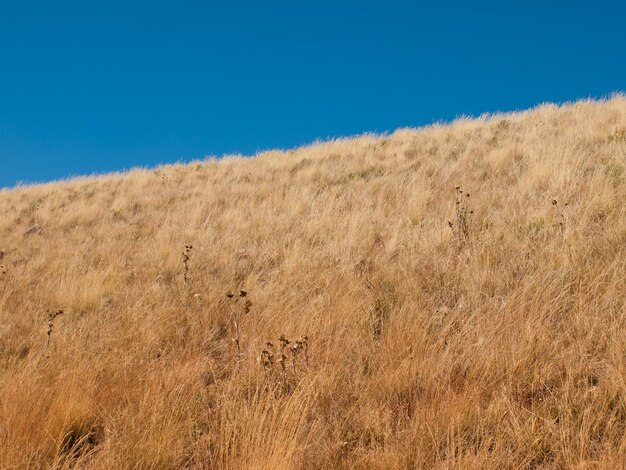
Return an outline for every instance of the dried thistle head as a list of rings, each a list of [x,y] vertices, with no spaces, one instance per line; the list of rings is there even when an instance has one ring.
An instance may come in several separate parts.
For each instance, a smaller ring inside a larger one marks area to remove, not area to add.
[[[48,309],[47,311],[48,319],[49,321],[53,321],[56,317],[63,314],[65,310],[59,309],[55,311],[52,311]]]
[[[293,342],[293,345],[294,343],[296,349],[299,350],[303,349],[307,343],[308,338],[307,336],[303,336]]]
[[[52,332],[53,325],[54,319],[58,316],[63,314],[65,312],[61,309],[55,311],[47,310],[47,318],[48,328],[47,335],[50,336]]]
[[[289,345],[290,342],[283,333],[279,337],[279,342],[281,343],[281,347],[283,348]]]
[[[274,355],[272,351],[267,349],[263,349],[260,354],[259,361],[264,368],[265,369],[269,371],[272,368],[274,359]]]

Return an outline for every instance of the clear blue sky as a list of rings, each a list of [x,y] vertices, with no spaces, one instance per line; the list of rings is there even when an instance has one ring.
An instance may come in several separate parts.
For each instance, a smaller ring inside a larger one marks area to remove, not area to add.
[[[190,2],[32,2],[22,1],[0,2],[0,188],[21,182],[33,182],[232,153],[252,154],[267,148],[289,148],[321,139],[373,131],[380,132],[468,115],[526,108],[542,102],[604,96],[626,88],[626,7],[623,2],[393,2],[342,1]]]

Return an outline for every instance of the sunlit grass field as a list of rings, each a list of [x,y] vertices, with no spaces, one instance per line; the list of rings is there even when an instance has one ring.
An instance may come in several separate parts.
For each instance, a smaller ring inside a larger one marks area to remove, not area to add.
[[[0,468],[173,469],[497,469],[626,468],[626,97],[619,95],[607,100],[543,106],[521,113],[458,120],[451,124],[320,143],[294,150],[266,152],[252,158],[234,157],[0,191]]]

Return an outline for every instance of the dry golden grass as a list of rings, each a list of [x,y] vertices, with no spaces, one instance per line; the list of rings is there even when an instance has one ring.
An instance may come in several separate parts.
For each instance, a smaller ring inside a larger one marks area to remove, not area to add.
[[[409,468],[624,468],[626,449],[626,98],[618,95],[607,101],[543,106],[523,113],[458,121],[453,124],[319,144],[289,152],[267,152],[249,160],[240,157],[0,191],[0,375],[0,468],[400,469]]]

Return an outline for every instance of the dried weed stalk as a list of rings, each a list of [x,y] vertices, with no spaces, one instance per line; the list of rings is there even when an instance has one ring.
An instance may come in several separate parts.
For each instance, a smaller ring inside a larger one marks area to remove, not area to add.
[[[183,265],[183,277],[185,286],[189,285],[188,284],[189,278],[189,269],[190,253],[193,247],[192,245],[185,245],[185,248],[182,254],[183,255],[182,259]]]
[[[247,291],[240,289],[238,294],[229,291],[226,295],[232,302],[232,315],[234,331],[234,336],[232,340],[236,347],[236,353],[237,361],[239,361],[241,354],[241,335],[240,326],[242,317],[250,312],[252,303],[247,297]]]
[[[47,339],[46,346],[44,352],[48,350],[52,340],[52,335],[54,324],[54,320],[65,312],[61,309],[55,311],[47,310]]]
[[[290,340],[282,333],[278,339],[278,349],[275,353],[273,343],[269,341],[265,343],[265,347],[261,352],[258,361],[261,365],[269,377],[276,379],[281,385],[284,391],[290,390],[290,385],[295,381],[297,373],[297,364],[303,362],[306,368],[309,364],[309,339],[307,335],[295,340]]]
[[[557,199],[552,199],[551,203],[556,214],[557,221],[554,225],[558,226],[562,235],[565,231],[565,220],[566,222],[563,206],[558,203]],[[566,206],[569,204],[565,203],[564,205]]]
[[[455,186],[455,221],[448,221],[448,224],[457,240],[462,243],[469,241],[471,229],[473,212],[471,209],[469,204],[470,194],[463,191],[460,186]]]

